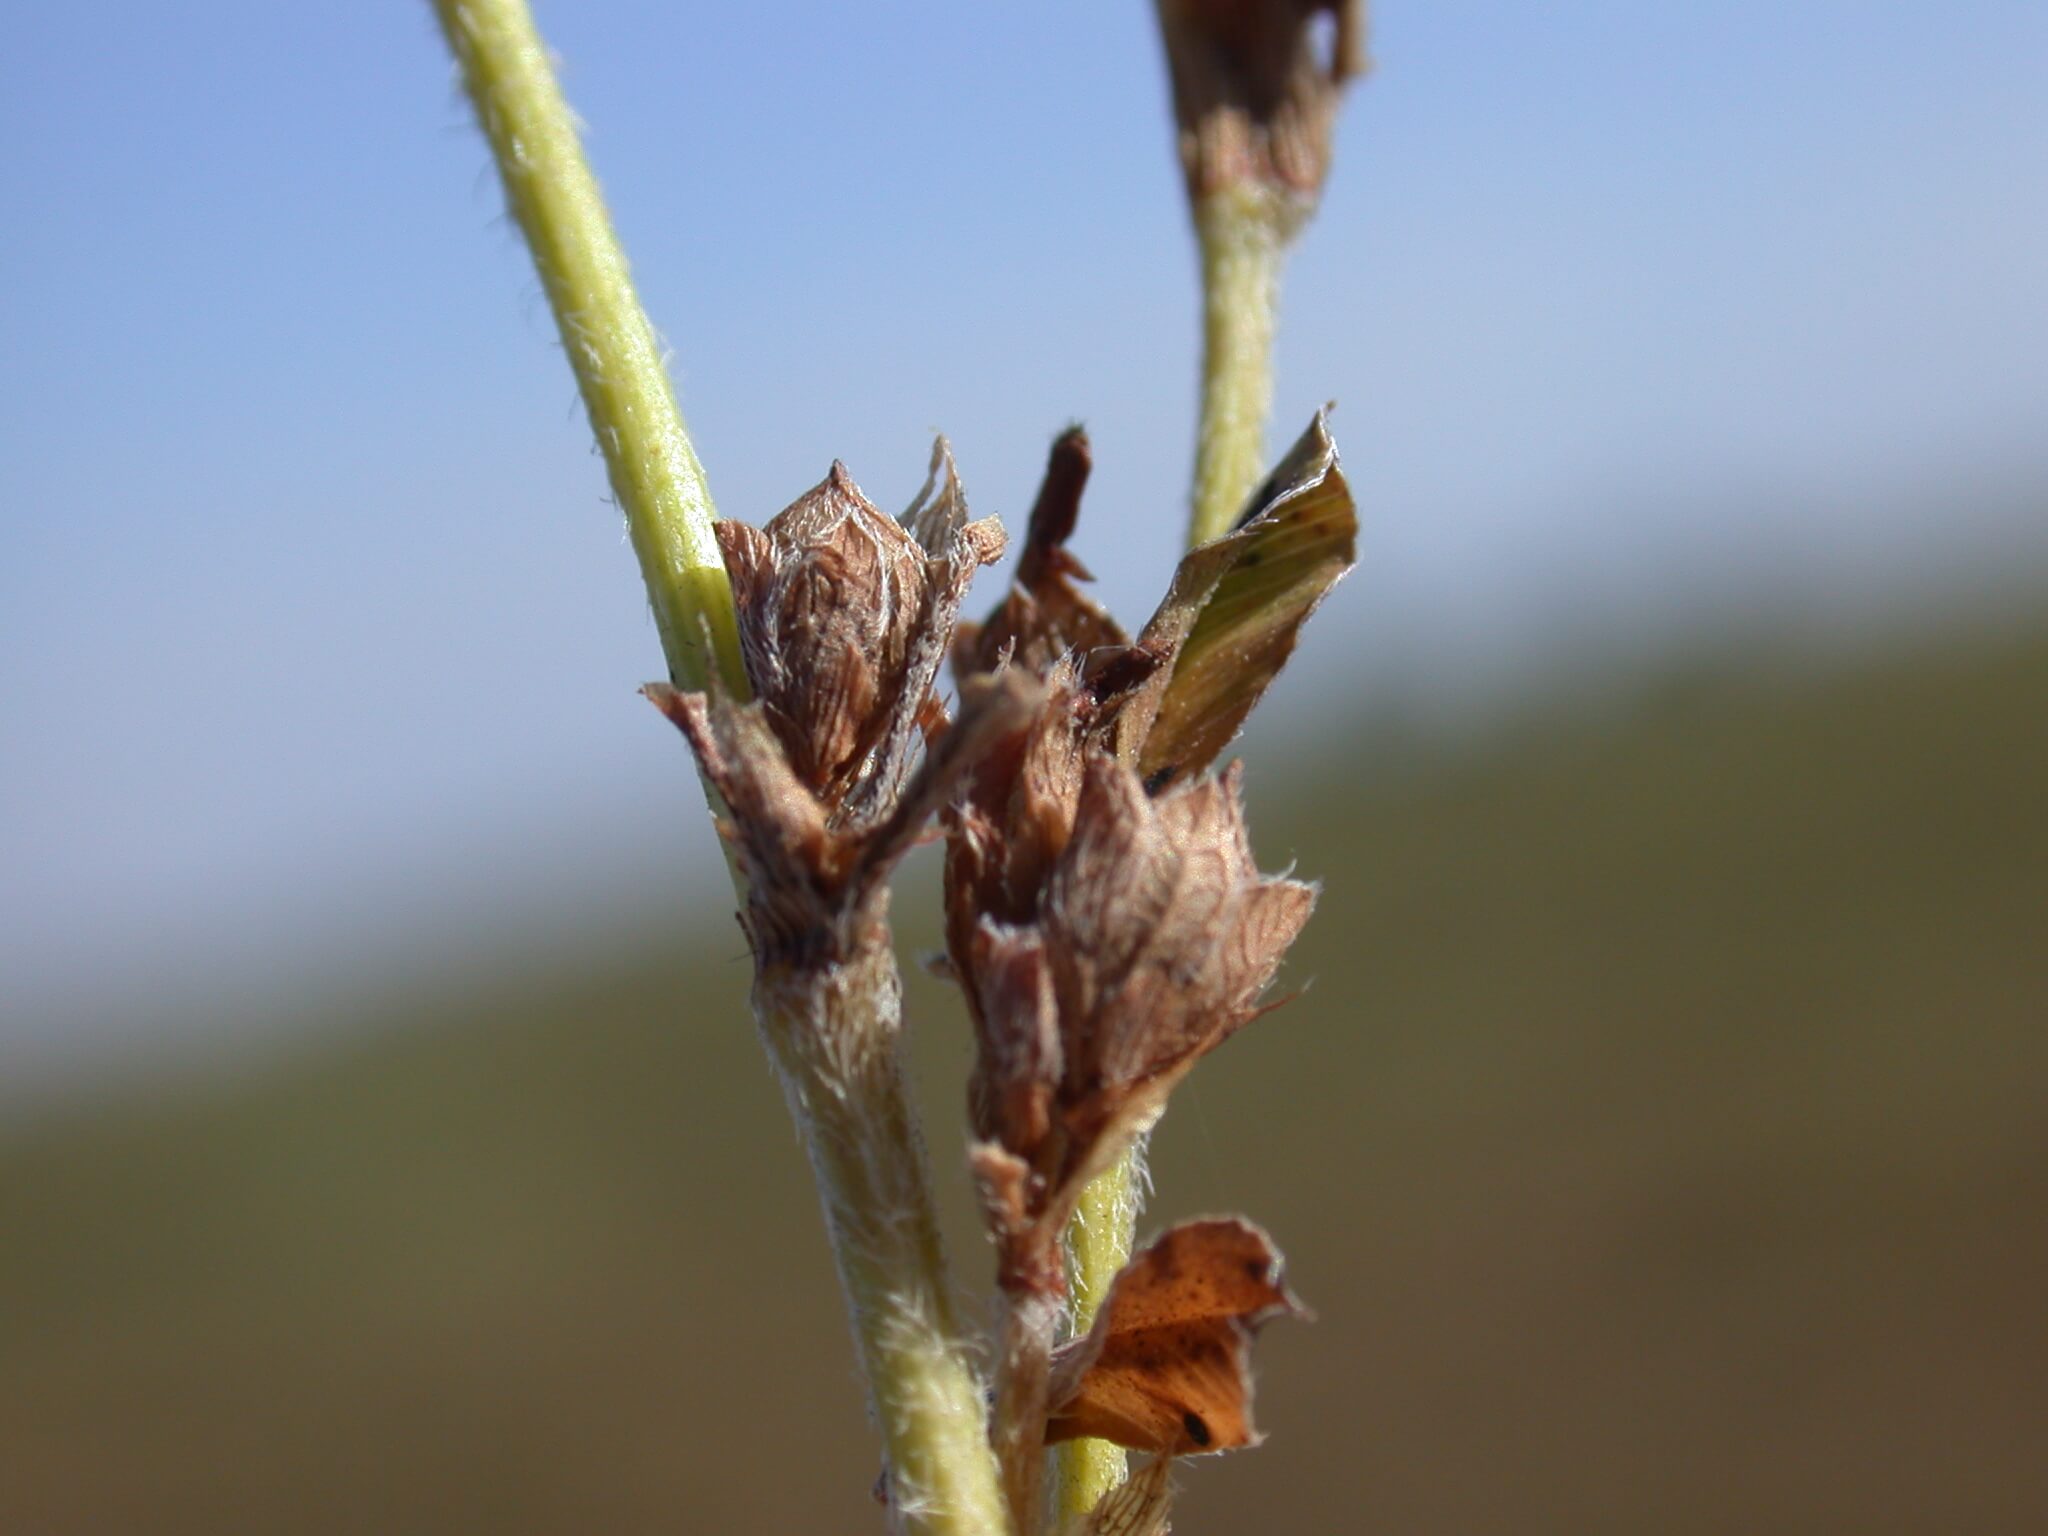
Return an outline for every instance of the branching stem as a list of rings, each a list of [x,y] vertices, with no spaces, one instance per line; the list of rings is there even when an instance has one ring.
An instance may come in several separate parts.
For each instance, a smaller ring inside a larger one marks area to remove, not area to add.
[[[754,1010],[812,1162],[872,1401],[888,1456],[891,1498],[900,1528],[917,1536],[1000,1536],[1009,1530],[987,1434],[982,1389],[954,1320],[927,1167],[901,1067],[900,984],[885,922],[877,911],[856,954],[829,967],[799,970],[770,965],[757,973]],[[435,0],[435,9],[502,177],[508,205],[529,244],[639,559],[671,676],[677,686],[701,692],[716,678],[733,698],[749,696],[728,577],[712,530],[716,513],[648,322],[526,0]]]

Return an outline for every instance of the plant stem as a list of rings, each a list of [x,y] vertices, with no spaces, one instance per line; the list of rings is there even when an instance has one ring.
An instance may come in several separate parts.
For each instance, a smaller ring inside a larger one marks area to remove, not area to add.
[[[704,474],[685,429],[652,327],[638,301],[628,268],[526,0],[435,0],[435,9],[501,176],[509,209],[526,237],[578,384],[646,583],[672,683],[702,691],[716,670],[728,692],[745,699],[750,692],[740,656],[730,587],[712,530],[716,516]]]
[[[1227,532],[1266,469],[1264,438],[1272,400],[1272,361],[1280,273],[1291,222],[1280,193],[1246,180],[1231,184],[1198,198],[1193,209],[1201,259],[1203,295],[1203,375],[1194,482],[1190,544],[1202,544]]]
[[[969,1364],[953,1314],[923,1146],[915,1124],[900,1063],[900,980],[885,925],[877,915],[852,955],[822,966],[765,966],[755,981],[755,1012],[810,1155],[887,1457],[890,1499],[904,1530],[923,1536],[996,1536],[1010,1529],[989,1444],[981,1384]]]
[[[1116,1164],[1085,1187],[1067,1231],[1069,1285],[1073,1300],[1073,1334],[1077,1338],[1091,1326],[1116,1277],[1129,1258],[1134,1242],[1136,1218],[1142,1199],[1141,1150],[1134,1146]],[[1063,1518],[1089,1513],[1103,1496],[1126,1480],[1128,1466],[1127,1452],[1109,1441],[1079,1438],[1056,1447],[1059,1515]]]
[[[889,1465],[892,1500],[902,1529],[920,1536],[998,1536],[1009,1529],[989,1446],[982,1391],[953,1317],[926,1161],[900,1065],[900,983],[882,911],[876,910],[854,954],[826,968],[765,967],[757,972],[753,1008],[809,1153]],[[528,241],[640,562],[673,684],[701,692],[716,678],[731,697],[749,697],[729,582],[713,531],[716,514],[646,316],[525,0],[435,0],[435,8],[503,180],[508,205]]]
[[[1014,1530],[1033,1536],[1041,1529],[1046,1469],[1045,1444],[1051,1357],[1065,1305],[1063,1294],[1028,1288],[1005,1289],[997,1344],[998,1370],[993,1414],[995,1447]]]

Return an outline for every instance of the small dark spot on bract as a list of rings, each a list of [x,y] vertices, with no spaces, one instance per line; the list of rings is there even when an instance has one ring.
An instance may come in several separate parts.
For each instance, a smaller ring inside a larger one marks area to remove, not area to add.
[[[1172,782],[1179,771],[1179,764],[1166,764],[1156,769],[1145,779],[1144,787],[1147,795],[1155,795]]]
[[[1183,1416],[1183,1427],[1189,1438],[1197,1447],[1207,1447],[1211,1442],[1211,1433],[1205,1421],[1196,1413],[1189,1411]]]
[[[1267,1275],[1267,1266],[1264,1260],[1253,1258],[1245,1261],[1244,1267],[1248,1276],[1255,1281],[1264,1282]]]

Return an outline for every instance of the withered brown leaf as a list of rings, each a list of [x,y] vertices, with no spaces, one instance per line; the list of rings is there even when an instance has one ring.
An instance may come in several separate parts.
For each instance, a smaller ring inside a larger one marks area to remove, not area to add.
[[[1252,1415],[1251,1341],[1263,1323],[1280,1314],[1306,1315],[1283,1281],[1283,1259],[1265,1232],[1241,1217],[1199,1219],[1173,1227],[1136,1256],[1119,1275],[1089,1334],[1062,1349],[1055,1358],[1047,1442],[1090,1436],[1167,1457],[1242,1448],[1259,1442]]]

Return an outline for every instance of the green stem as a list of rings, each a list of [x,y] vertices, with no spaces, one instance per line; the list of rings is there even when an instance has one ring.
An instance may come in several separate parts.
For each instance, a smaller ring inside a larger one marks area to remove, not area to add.
[[[1272,403],[1273,353],[1279,281],[1289,225],[1281,195],[1258,184],[1239,181],[1196,200],[1194,216],[1201,258],[1203,294],[1203,376],[1194,483],[1190,544],[1206,543],[1228,531],[1266,470],[1264,438]]]
[[[527,239],[641,566],[673,683],[701,691],[716,670],[727,690],[744,699],[750,692],[740,656],[731,591],[712,528],[716,516],[702,467],[690,443],[653,330],[635,294],[629,271],[545,49],[524,0],[435,0],[435,9],[502,177],[508,207]]]
[[[1116,1164],[1085,1187],[1067,1231],[1069,1284],[1073,1300],[1073,1332],[1077,1337],[1091,1326],[1116,1277],[1129,1258],[1134,1242],[1136,1218],[1142,1200],[1141,1149],[1134,1146]],[[1058,1513],[1063,1519],[1086,1514],[1110,1491],[1125,1481],[1129,1464],[1125,1450],[1109,1441],[1079,1438],[1056,1447]]]

